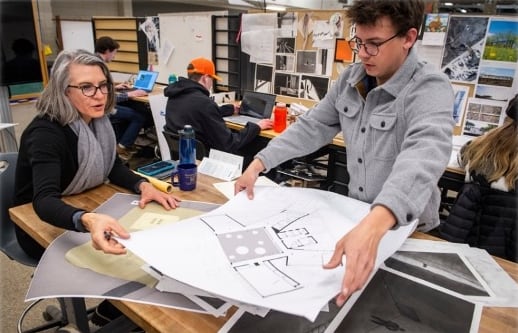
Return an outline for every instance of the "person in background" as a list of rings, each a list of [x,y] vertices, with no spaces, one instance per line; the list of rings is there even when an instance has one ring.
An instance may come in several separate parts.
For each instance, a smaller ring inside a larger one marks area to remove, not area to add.
[[[139,207],[143,208],[148,202],[155,201],[168,210],[176,208],[180,201],[170,194],[159,191],[145,179],[133,172],[123,164],[116,154],[116,143],[115,136],[108,117],[114,106],[114,95],[112,78],[106,64],[97,56],[85,50],[62,51],[57,57],[51,72],[49,81],[36,104],[37,114],[22,134],[15,176],[15,206],[31,202],[39,218],[48,223],[67,230],[90,233],[92,245],[95,249],[111,254],[126,254],[126,249],[113,238],[106,238],[105,233],[114,234],[122,238],[128,238],[129,234],[115,219],[108,215],[85,211],[62,201],[63,196],[80,193],[109,181],[140,195]],[[40,259],[45,249],[20,228],[15,225],[18,242],[27,254],[36,259]],[[121,314],[103,302],[113,317]]]
[[[347,170],[350,176],[348,196],[371,204],[371,210],[358,224],[337,242],[333,256],[323,268],[330,269],[341,267],[343,255],[346,257],[344,278],[336,299],[337,305],[341,306],[353,292],[363,287],[373,270],[380,240],[389,229],[408,224],[418,219],[418,230],[427,231],[439,225],[440,193],[437,184],[449,161],[452,144],[454,94],[448,78],[433,66],[419,60],[414,47],[424,15],[424,3],[417,0],[361,0],[353,3],[345,13],[355,27],[355,35],[349,42],[349,46],[361,62],[354,63],[345,69],[323,99],[259,152],[254,160],[235,184],[235,193],[245,190],[248,197],[253,199],[253,187],[260,173],[267,171],[286,160],[309,154],[330,143],[337,133],[342,132],[347,148]]]
[[[459,163],[466,171],[466,183],[459,192],[449,215],[439,228],[439,236],[449,241],[464,243],[485,249],[491,254],[510,260],[518,262],[518,245],[517,241],[518,225],[518,198],[517,194],[518,180],[518,95],[515,95],[510,101],[506,110],[507,117],[504,125],[493,129],[483,135],[472,140],[461,148],[459,156]]]
[[[269,119],[260,120],[257,124],[249,122],[243,129],[237,132],[231,131],[226,125],[223,117],[236,112],[231,104],[221,109],[209,96],[214,80],[221,80],[215,73],[215,65],[211,60],[200,57],[191,60],[187,68],[187,78],[179,77],[178,81],[170,85],[164,90],[164,94],[168,99],[166,109],[166,123],[165,128],[169,131],[176,132],[188,124],[192,126],[195,132],[196,138],[203,142],[207,147],[243,156],[245,166],[249,163],[256,152],[263,147],[256,139],[261,130],[270,129],[274,123]]]
[[[130,88],[127,83],[119,83],[115,85],[116,92],[116,100],[117,104],[113,112],[110,116],[111,120],[120,121],[127,126],[116,127],[123,132],[118,135],[117,152],[122,159],[128,161],[136,151],[134,144],[138,136],[141,129],[152,123],[151,116],[144,110],[139,110],[139,103],[133,103],[128,99],[135,97],[146,96],[147,92],[140,89],[125,92],[124,89]],[[111,62],[115,57],[120,46],[118,42],[107,36],[104,36],[97,39],[95,46],[95,52],[107,63]]]

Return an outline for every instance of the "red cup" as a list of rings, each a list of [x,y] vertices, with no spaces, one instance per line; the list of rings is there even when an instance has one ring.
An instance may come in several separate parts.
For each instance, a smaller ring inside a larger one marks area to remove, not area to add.
[[[280,103],[280,102],[276,104],[274,111],[274,119],[273,130],[278,133],[282,132],[286,128],[287,122],[287,108],[285,103]]]

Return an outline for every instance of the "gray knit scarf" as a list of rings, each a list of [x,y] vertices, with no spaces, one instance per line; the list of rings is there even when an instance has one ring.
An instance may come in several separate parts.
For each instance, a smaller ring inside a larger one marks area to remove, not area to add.
[[[78,137],[78,162],[79,166],[77,172],[72,181],[62,194],[67,195],[76,194],[99,185],[106,181],[115,161],[115,154],[116,140],[114,132],[110,122],[107,116],[102,116],[104,117],[92,119],[88,126],[82,118],[80,118],[69,125],[74,132]]]

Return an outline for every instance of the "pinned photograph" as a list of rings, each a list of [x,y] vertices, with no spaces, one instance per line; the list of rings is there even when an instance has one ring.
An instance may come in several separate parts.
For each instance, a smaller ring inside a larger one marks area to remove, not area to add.
[[[266,93],[271,93],[272,89],[273,70],[272,66],[261,64],[257,64],[256,67],[255,80],[254,87],[254,91]]]
[[[503,122],[505,112],[506,102],[493,101],[481,99],[472,98],[468,100],[468,104],[462,128],[462,135],[478,136],[482,135],[488,131],[501,125]]]
[[[316,70],[317,60],[317,52],[315,51],[298,51],[297,53],[296,66],[297,72],[301,73],[305,73],[314,74]]]
[[[449,80],[471,83],[476,80],[485,37],[486,37],[486,31],[489,19],[488,17],[469,17],[451,16],[449,22],[441,64],[442,71],[451,79]]]

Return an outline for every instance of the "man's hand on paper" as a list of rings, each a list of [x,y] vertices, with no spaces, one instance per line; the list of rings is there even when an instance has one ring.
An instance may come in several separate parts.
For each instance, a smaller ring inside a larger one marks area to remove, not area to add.
[[[171,194],[163,192],[155,188],[151,183],[147,182],[142,182],[139,186],[141,193],[141,197],[139,201],[139,207],[144,208],[148,202],[154,201],[158,203],[163,206],[167,210],[174,209],[178,207],[181,200]]]
[[[254,194],[253,193],[253,189],[254,185],[257,180],[259,175],[265,168],[261,160],[255,158],[250,164],[242,175],[242,176],[237,179],[234,186],[235,194],[239,193],[241,191],[246,190],[247,196],[249,199],[253,199]]]
[[[86,213],[81,216],[81,221],[84,226],[91,234],[92,245],[96,250],[100,250],[108,254],[125,254],[126,250],[124,246],[116,241],[113,237],[106,237],[106,235],[115,235],[120,238],[127,239],[130,237],[129,233],[120,225],[116,219],[108,215],[96,213]]]
[[[345,255],[345,272],[341,290],[336,299],[337,306],[342,306],[353,292],[363,288],[371,273],[375,264],[379,244],[383,236],[396,222],[394,215],[386,208],[382,206],[376,206],[362,220],[358,225],[351,230],[337,242],[333,255],[328,263],[324,265],[324,268],[329,269],[335,268],[341,265],[343,256]]]

